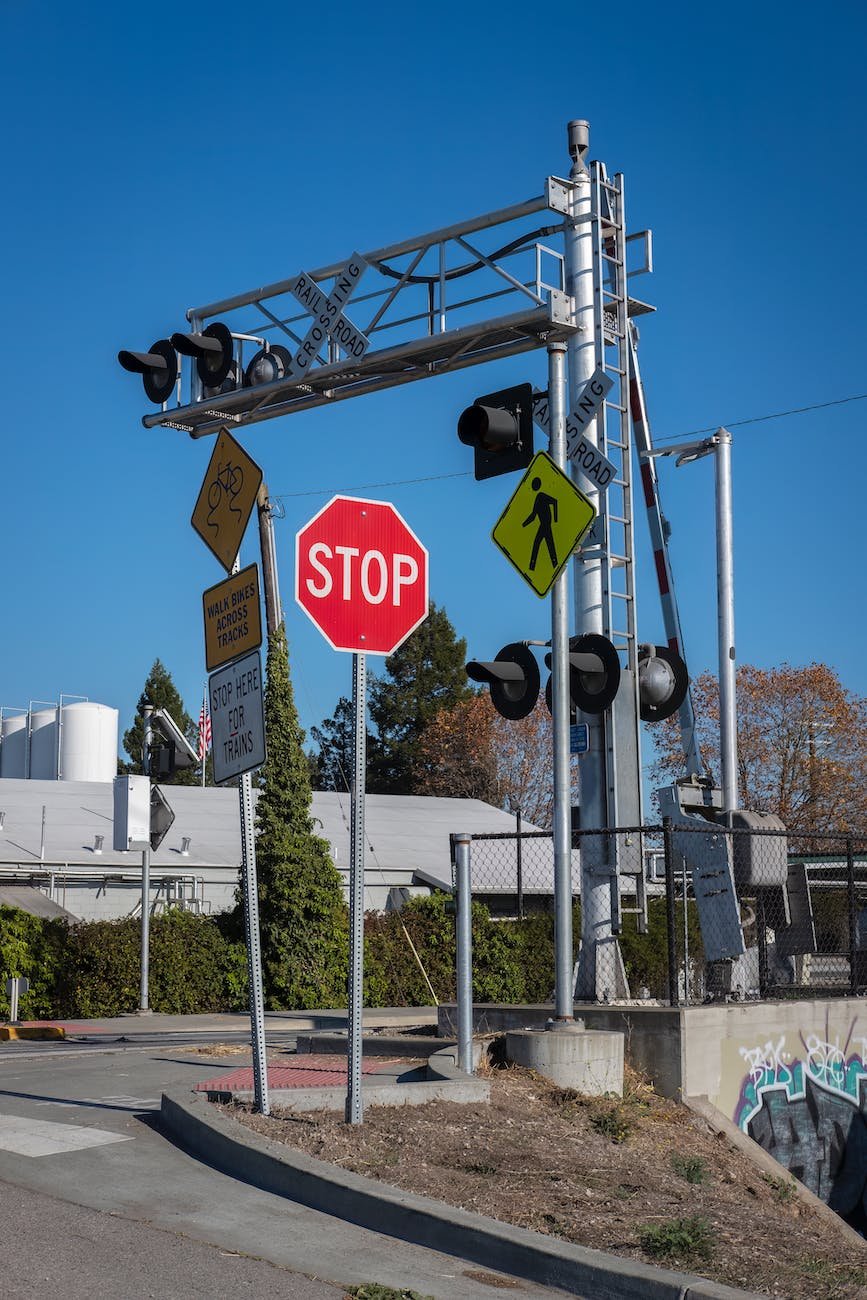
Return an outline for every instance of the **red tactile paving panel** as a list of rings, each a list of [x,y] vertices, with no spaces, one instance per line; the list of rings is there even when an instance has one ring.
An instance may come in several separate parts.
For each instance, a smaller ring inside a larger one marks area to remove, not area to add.
[[[291,1064],[268,1064],[267,1071],[269,1088],[282,1089],[346,1085],[348,1074],[345,1058],[326,1055],[303,1054],[293,1059]],[[254,1086],[253,1066],[244,1066],[197,1084],[195,1090],[213,1092],[253,1091]],[[368,1075],[388,1070],[399,1061],[374,1058],[362,1061],[362,1073]]]

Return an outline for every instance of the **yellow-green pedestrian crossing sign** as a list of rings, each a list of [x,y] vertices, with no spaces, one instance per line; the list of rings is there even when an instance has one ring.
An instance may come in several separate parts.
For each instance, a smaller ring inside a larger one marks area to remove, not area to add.
[[[577,546],[591,526],[596,516],[594,507],[546,452],[540,452],[535,456],[492,531],[493,541],[526,581],[540,597],[546,596]]]

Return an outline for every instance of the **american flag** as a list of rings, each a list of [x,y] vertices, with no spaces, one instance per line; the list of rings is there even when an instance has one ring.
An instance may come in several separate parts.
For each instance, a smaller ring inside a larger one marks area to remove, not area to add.
[[[211,745],[212,732],[211,731],[211,720],[204,701],[200,713],[198,733],[199,733],[198,750],[198,756],[200,761],[204,759]]]

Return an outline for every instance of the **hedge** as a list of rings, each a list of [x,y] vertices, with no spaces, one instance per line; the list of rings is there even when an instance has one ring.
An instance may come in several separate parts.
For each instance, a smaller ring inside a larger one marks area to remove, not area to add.
[[[38,918],[4,905],[0,909],[0,1019],[9,1015],[5,976],[28,976],[31,990],[21,998],[19,1013],[21,1019],[108,1017],[136,1010],[139,1003],[140,957],[140,919],[75,923]],[[149,1004],[155,1012],[188,1014],[246,1010],[247,1003],[246,955],[231,913],[204,918],[173,909],[150,920]],[[450,896],[438,894],[412,900],[400,913],[366,915],[364,997],[367,1006],[429,1006],[433,997],[406,936],[411,940],[439,1001],[455,999],[455,918]],[[484,904],[473,903],[473,997],[477,1002],[538,1003],[551,1000],[554,980],[554,922],[551,913],[528,916],[521,920],[493,919]],[[645,984],[653,996],[666,996],[667,976],[664,899],[651,900],[649,933],[641,937],[628,922],[620,939],[627,975],[634,990]],[[575,944],[580,936],[580,904],[572,915]]]
[[[20,1019],[99,1018],[134,1011],[139,1005],[140,979],[140,919],[67,923],[61,919],[45,920],[2,905],[0,919],[0,1017],[8,1017],[9,1009],[4,980],[9,976],[27,976],[31,990],[20,999]],[[153,1011],[168,1013],[202,1013],[245,1009],[247,1003],[245,946],[224,937],[219,918],[203,917],[173,909],[150,919],[149,1004]]]

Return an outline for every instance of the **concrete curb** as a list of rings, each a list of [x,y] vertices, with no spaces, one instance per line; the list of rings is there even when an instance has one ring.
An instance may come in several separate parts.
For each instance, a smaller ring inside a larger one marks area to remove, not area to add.
[[[445,1046],[451,1045],[451,1040],[435,1037],[379,1034],[363,1036],[363,1057],[393,1056],[404,1057],[427,1057]],[[346,1056],[348,1048],[348,1031],[317,1031],[299,1035],[296,1044],[296,1053],[300,1055],[318,1053]]]
[[[57,1040],[66,1038],[65,1030],[61,1027],[49,1025],[33,1026],[20,1026],[6,1025],[0,1027],[0,1041],[49,1040]]]
[[[725,1137],[763,1172],[774,1178],[789,1179],[793,1185],[794,1194],[820,1218],[833,1227],[852,1245],[856,1245],[863,1250],[865,1246],[865,1239],[852,1228],[832,1209],[796,1178],[712,1104],[707,1097],[683,1096],[683,1104],[706,1121],[715,1132]]]
[[[163,1125],[183,1147],[221,1171],[260,1188],[369,1229],[473,1262],[479,1265],[600,1300],[760,1300],[757,1296],[694,1276],[655,1267],[564,1242],[388,1186],[315,1159],[246,1128],[208,1104],[203,1095],[176,1089],[162,1094],[161,1115]]]
[[[457,1066],[457,1047],[448,1046],[430,1056],[427,1067],[428,1080],[409,1083],[376,1083],[377,1075],[364,1076],[362,1081],[363,1102],[367,1105],[399,1107],[443,1100],[460,1104],[488,1103],[490,1099],[490,1082],[469,1077]],[[271,1088],[271,1106],[299,1111],[322,1110],[343,1111],[346,1099],[346,1085],[297,1088]],[[202,1093],[209,1101],[226,1102],[236,1101],[253,1102],[255,1094],[252,1089],[221,1089],[216,1087]],[[482,1044],[474,1045],[474,1058],[477,1065],[481,1056]]]

